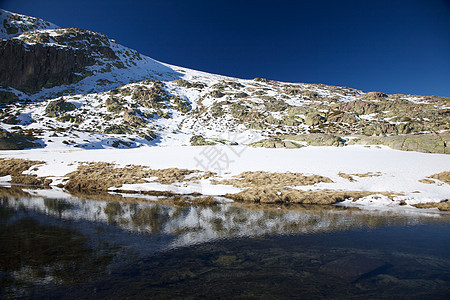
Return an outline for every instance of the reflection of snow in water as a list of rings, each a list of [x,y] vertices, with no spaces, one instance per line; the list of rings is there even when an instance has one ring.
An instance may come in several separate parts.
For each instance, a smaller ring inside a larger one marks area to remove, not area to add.
[[[67,197],[63,199],[39,197],[23,197],[19,198],[9,198],[8,206],[18,209],[22,207],[68,220],[82,220],[113,224],[119,229],[134,232],[172,236],[165,241],[170,243],[162,248],[169,248],[205,242],[217,239],[250,236],[275,235],[322,232],[344,230],[355,228],[382,226],[392,224],[401,224],[408,225],[417,224],[425,220],[447,218],[450,216],[431,213],[404,212],[400,213],[341,209],[334,207],[315,207],[309,210],[300,208],[287,210],[274,207],[244,207],[234,203],[220,204],[216,206],[202,207],[189,206],[183,207],[168,206],[153,202],[145,203],[129,203],[83,200],[73,197]]]

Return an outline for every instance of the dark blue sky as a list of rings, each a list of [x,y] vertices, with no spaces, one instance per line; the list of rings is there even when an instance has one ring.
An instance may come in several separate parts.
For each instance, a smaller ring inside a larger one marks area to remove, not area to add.
[[[450,0],[334,0],[276,1],[254,0],[208,0],[162,0],[158,1],[118,0],[99,1],[87,0],[70,1],[32,0],[0,0],[0,7],[11,11],[43,18],[63,27],[77,27],[101,32],[123,44],[160,61],[214,73],[245,78],[263,77],[282,81],[320,83],[354,87],[365,91],[450,96]]]

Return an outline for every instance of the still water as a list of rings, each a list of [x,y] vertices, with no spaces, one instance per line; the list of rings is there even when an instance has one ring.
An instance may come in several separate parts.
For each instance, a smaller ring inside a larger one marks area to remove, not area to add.
[[[284,207],[251,205],[228,203],[213,205],[196,205],[162,198],[158,202],[112,195],[82,195],[60,198],[44,196],[42,191],[0,187],[0,298],[80,298],[97,299],[150,298],[154,299],[181,298],[185,299],[212,298],[255,299],[310,298],[342,299],[355,298],[410,298],[450,299],[450,214],[433,213],[364,211],[339,207],[297,206]]]

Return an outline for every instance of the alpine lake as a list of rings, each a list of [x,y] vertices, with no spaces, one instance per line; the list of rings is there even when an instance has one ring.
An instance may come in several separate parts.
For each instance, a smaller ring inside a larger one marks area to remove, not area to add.
[[[0,298],[67,299],[263,299],[381,299],[450,299],[450,214],[431,210],[378,211],[334,206],[285,206],[236,203],[198,203],[166,199],[150,200],[131,195],[103,194],[83,194],[67,197],[52,197],[50,191],[12,187],[0,187]]]

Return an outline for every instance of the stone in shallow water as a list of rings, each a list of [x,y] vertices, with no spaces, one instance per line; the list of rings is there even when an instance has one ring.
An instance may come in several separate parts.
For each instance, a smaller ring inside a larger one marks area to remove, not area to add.
[[[387,265],[385,262],[379,260],[373,259],[360,255],[354,254],[334,260],[322,266],[319,270],[324,273],[330,275],[352,282],[362,277],[362,276],[375,271]]]

